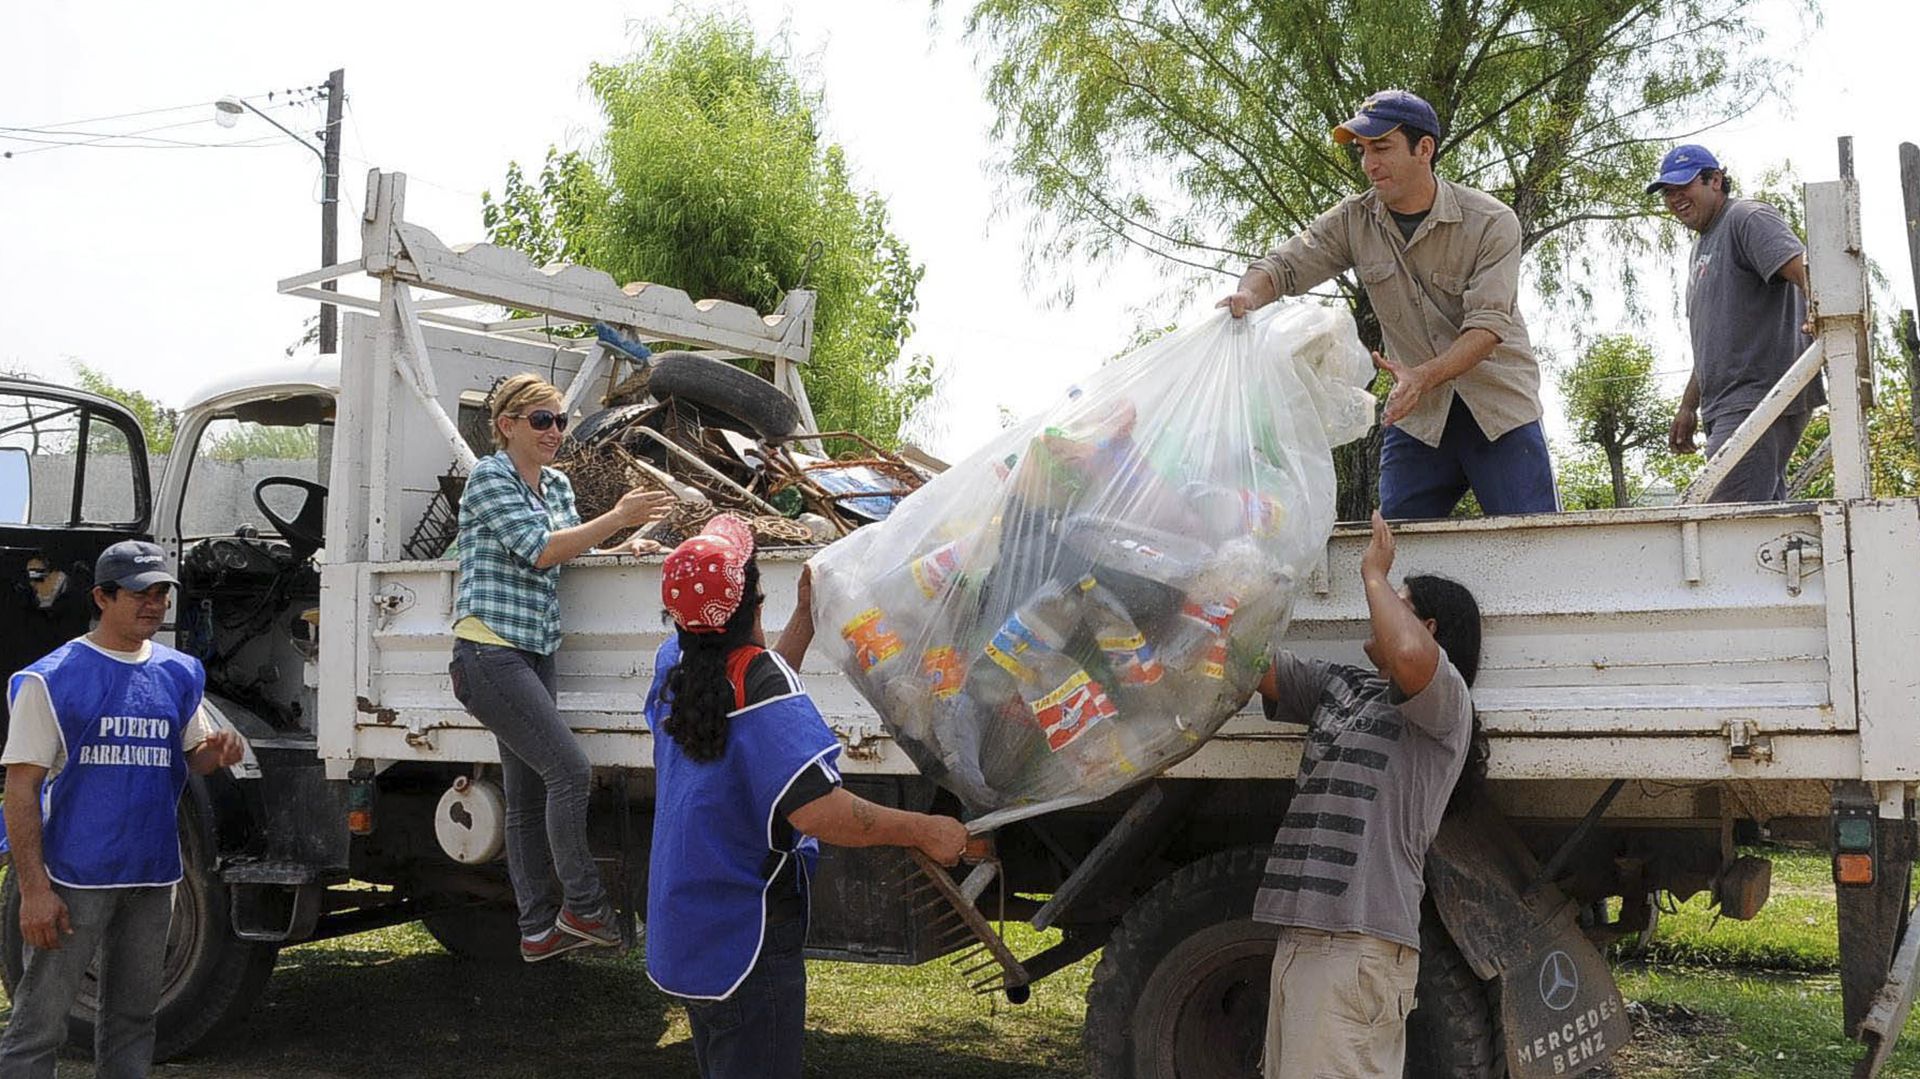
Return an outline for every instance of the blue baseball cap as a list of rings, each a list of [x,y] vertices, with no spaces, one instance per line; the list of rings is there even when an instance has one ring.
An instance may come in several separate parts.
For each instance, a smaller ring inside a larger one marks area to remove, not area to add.
[[[1672,149],[1662,158],[1658,174],[1645,188],[1647,194],[1657,193],[1667,186],[1683,186],[1689,183],[1703,171],[1709,169],[1720,169],[1721,165],[1710,151],[1698,144],[1683,144]]]
[[[1415,128],[1438,137],[1440,126],[1436,113],[1430,104],[1413,93],[1402,90],[1384,90],[1369,96],[1360,106],[1355,116],[1332,129],[1332,137],[1336,143],[1345,144],[1360,138],[1371,139],[1381,137],[1402,126]]]
[[[178,581],[167,571],[164,550],[155,544],[138,540],[126,540],[111,545],[103,551],[96,562],[94,584],[99,585],[112,583],[128,591],[142,591],[155,585],[163,583],[177,586]]]

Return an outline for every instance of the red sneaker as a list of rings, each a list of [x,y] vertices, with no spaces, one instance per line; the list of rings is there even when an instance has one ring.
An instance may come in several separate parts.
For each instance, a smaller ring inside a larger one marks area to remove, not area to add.
[[[591,946],[590,941],[560,931],[554,927],[532,937],[523,937],[520,942],[520,955],[526,963],[536,963],[562,955],[568,952]]]
[[[602,916],[591,918],[583,917],[563,908],[556,921],[555,928],[586,943],[604,947],[619,947],[622,941],[618,926],[611,911],[604,912]]]

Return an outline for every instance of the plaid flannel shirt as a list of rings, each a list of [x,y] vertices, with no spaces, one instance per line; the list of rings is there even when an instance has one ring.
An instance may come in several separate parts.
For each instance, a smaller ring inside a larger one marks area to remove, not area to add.
[[[459,575],[453,622],[471,615],[518,648],[541,655],[552,653],[560,644],[558,585],[560,565],[538,570],[534,565],[546,546],[551,532],[581,524],[569,479],[555,468],[542,468],[540,497],[533,494],[503,450],[478,461],[469,476],[460,503],[458,539]]]

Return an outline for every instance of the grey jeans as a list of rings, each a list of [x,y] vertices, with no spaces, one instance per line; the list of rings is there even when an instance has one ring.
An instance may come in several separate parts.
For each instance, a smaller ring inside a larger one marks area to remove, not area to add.
[[[554,656],[457,639],[450,668],[455,693],[461,704],[496,736],[501,757],[506,808],[506,853],[523,937],[534,937],[553,927],[562,906],[583,917],[598,918],[610,915],[607,893],[589,847],[586,830],[591,774],[591,763],[556,708]]]
[[[1775,421],[1713,492],[1709,502],[1720,503],[1782,501],[1787,497],[1786,474],[1792,455],[1811,418],[1810,410],[1782,416]],[[1709,461],[1747,418],[1748,412],[1719,417],[1708,425],[1706,457]]]
[[[0,1041],[0,1079],[53,1079],[57,1052],[68,1036],[68,1015],[90,965],[98,958],[98,1015],[95,1026],[96,1075],[101,1079],[143,1079],[149,1072],[155,1048],[155,1018],[161,995],[165,949],[172,910],[173,886],[77,889],[54,883],[53,888],[66,905],[73,933],[55,950],[25,946],[23,975],[13,994],[11,1018]]]

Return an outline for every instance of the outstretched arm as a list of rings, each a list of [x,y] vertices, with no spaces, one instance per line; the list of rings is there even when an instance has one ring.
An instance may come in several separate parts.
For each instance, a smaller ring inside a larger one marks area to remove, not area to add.
[[[1407,697],[1417,696],[1432,681],[1440,660],[1440,648],[1430,629],[1387,580],[1395,554],[1395,539],[1378,509],[1372,516],[1372,539],[1362,558],[1361,569],[1374,637],[1377,661],[1386,677]]]
[[[833,791],[789,813],[787,819],[795,829],[829,844],[848,847],[889,846],[916,848],[941,865],[954,865],[969,851],[970,841],[965,826],[953,818],[900,810],[874,804],[838,786]]]

